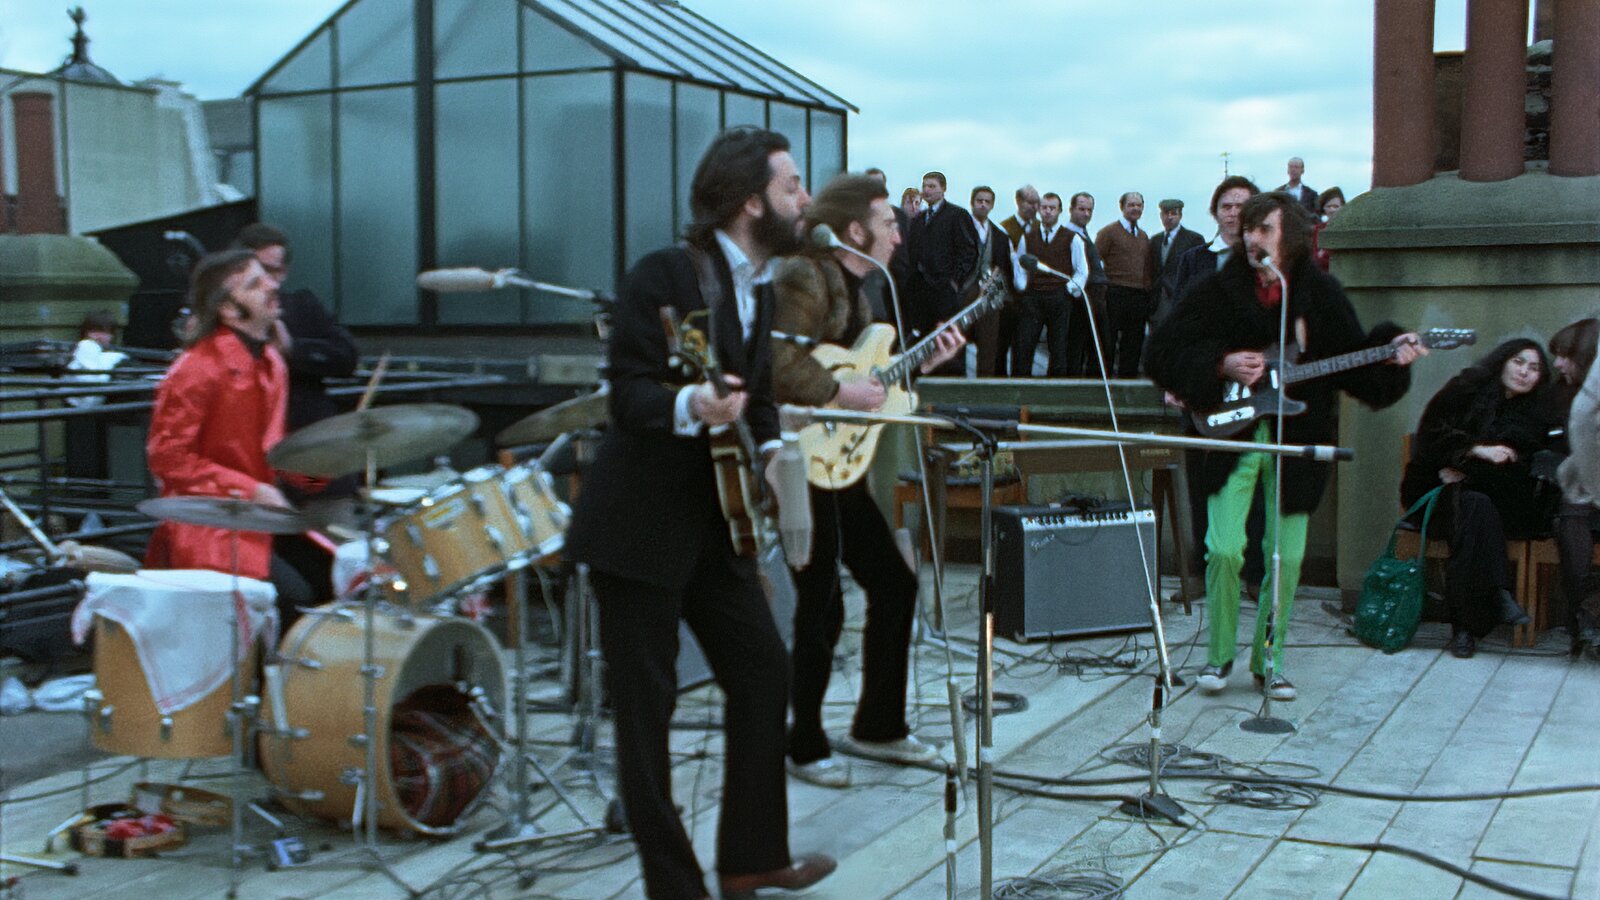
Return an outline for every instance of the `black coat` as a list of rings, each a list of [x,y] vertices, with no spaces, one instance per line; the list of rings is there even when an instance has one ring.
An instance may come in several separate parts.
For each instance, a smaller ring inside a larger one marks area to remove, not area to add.
[[[286,359],[290,381],[287,418],[287,434],[338,413],[338,407],[326,393],[323,379],[329,377],[349,377],[355,372],[360,356],[351,334],[337,322],[311,291],[301,290],[280,293],[280,317],[292,340]]]
[[[989,250],[987,259],[979,259],[974,255],[974,267],[966,282],[966,286],[976,285],[990,268],[998,269],[1003,282],[1010,293],[1014,295],[1018,293],[1015,277],[1015,270],[1012,260],[1012,242],[1005,229],[991,219],[989,223]],[[982,244],[975,222],[969,214],[966,221],[966,232],[976,251]]]
[[[1235,253],[1220,272],[1196,285],[1178,304],[1171,317],[1152,334],[1146,361],[1150,378],[1194,410],[1213,409],[1222,402],[1226,384],[1217,373],[1225,355],[1238,350],[1263,350],[1278,342],[1279,309],[1264,307],[1256,298],[1254,274],[1243,253]],[[1403,331],[1392,323],[1382,323],[1369,332],[1364,331],[1337,281],[1321,271],[1306,257],[1287,274],[1290,287],[1290,341],[1294,340],[1296,318],[1304,318],[1308,338],[1301,360],[1319,359],[1389,342]],[[1410,386],[1409,368],[1378,363],[1291,386],[1288,395],[1309,405],[1303,414],[1286,419],[1284,441],[1293,444],[1328,443],[1336,437],[1337,392],[1343,390],[1375,409],[1396,402]],[[1325,489],[1330,465],[1291,457],[1284,461],[1283,511],[1288,514],[1308,513],[1316,508]],[[1208,451],[1191,477],[1193,489],[1207,496],[1219,490],[1239,460],[1238,454]],[[1253,427],[1234,439],[1250,441]]]
[[[673,433],[675,399],[682,382],[667,367],[668,347],[658,311],[672,304],[681,318],[705,306],[692,260],[683,248],[667,248],[643,257],[628,274],[613,310],[608,362],[610,425],[587,472],[565,541],[565,555],[603,572],[677,591],[684,589],[706,541],[719,541],[731,556],[729,533],[719,508],[706,429],[698,437],[684,438]],[[757,445],[779,438],[777,414],[772,397],[770,338],[773,304],[770,287],[758,287],[756,317],[747,346],[742,336],[728,264],[719,250],[709,252],[722,285],[715,340],[723,369],[744,379],[751,396],[745,413]]]
[[[1500,397],[1498,378],[1484,394],[1484,385],[1463,373],[1449,380],[1429,402],[1421,417],[1401,484],[1401,500],[1407,507],[1440,483],[1439,470],[1446,468],[1458,469],[1467,475],[1462,487],[1488,495],[1500,513],[1506,532],[1513,537],[1548,533],[1554,489],[1533,479],[1530,469],[1534,454],[1551,446],[1550,430],[1564,420],[1548,400],[1536,393],[1513,398]],[[1471,447],[1479,445],[1508,445],[1518,454],[1515,461],[1496,465],[1468,455]]]
[[[1172,299],[1174,307],[1183,300],[1187,293],[1203,280],[1217,273],[1217,253],[1210,249],[1209,242],[1204,242],[1183,252],[1174,271],[1172,278]]]
[[[912,296],[906,299],[910,307],[906,311],[909,329],[926,333],[937,321],[946,320],[961,309],[959,287],[976,262],[977,248],[971,238],[970,212],[946,199],[931,217],[925,211],[911,219],[907,244],[911,271],[908,279]]]

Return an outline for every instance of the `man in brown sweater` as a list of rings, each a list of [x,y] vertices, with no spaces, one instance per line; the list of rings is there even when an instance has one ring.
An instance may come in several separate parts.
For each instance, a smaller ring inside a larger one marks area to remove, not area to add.
[[[1121,218],[1097,232],[1095,243],[1108,278],[1107,305],[1109,332],[1105,341],[1107,373],[1119,378],[1132,378],[1138,375],[1147,323],[1152,312],[1149,240],[1147,233],[1137,225],[1145,207],[1142,195],[1136,192],[1127,192],[1120,199]]]

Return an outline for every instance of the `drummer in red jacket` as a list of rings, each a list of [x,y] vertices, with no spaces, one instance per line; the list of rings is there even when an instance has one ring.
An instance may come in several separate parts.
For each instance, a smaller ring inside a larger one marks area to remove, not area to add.
[[[147,462],[163,496],[210,496],[243,499],[271,506],[289,506],[267,461],[267,450],[284,436],[287,383],[286,362],[269,340],[277,317],[276,284],[248,249],[209,254],[195,266],[187,302],[194,313],[194,325],[186,351],[172,364],[158,390],[147,442]],[[272,535],[244,532],[234,533],[218,528],[162,522],[152,536],[146,559],[147,567],[211,569],[243,576],[271,581],[277,589],[281,622],[286,626],[313,597],[306,580],[272,552]]]

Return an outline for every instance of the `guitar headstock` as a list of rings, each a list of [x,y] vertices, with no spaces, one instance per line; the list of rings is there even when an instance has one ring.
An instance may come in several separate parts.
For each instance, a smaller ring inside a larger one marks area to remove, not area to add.
[[[1447,350],[1475,344],[1477,339],[1476,331],[1471,329],[1461,329],[1435,328],[1422,332],[1419,337],[1423,345],[1431,349]]]

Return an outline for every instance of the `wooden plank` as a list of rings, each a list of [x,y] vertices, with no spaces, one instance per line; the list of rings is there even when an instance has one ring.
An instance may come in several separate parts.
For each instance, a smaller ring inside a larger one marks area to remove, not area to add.
[[[1129,890],[1130,896],[1189,897],[1222,897],[1233,886],[1245,879],[1273,848],[1275,840],[1255,836],[1209,830],[1192,843],[1161,855],[1140,874]]]

